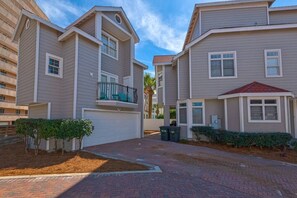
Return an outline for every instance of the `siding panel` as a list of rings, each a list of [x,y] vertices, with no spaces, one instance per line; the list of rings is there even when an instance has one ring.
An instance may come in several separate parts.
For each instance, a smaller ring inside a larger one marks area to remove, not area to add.
[[[282,88],[291,91],[296,95],[297,93],[296,79],[297,73],[296,66],[297,58],[296,54],[297,50],[297,38],[296,30],[292,29],[288,30],[275,30],[267,31],[247,32],[223,34],[217,34],[209,37],[192,47],[192,70],[193,98],[206,98],[204,99],[216,98],[220,95],[226,92],[255,81]],[[237,51],[237,60],[238,78],[234,79],[209,79],[208,66],[208,52],[220,52],[222,51]],[[283,78],[266,78],[265,75],[264,49],[281,49],[282,51]]]
[[[47,119],[48,117],[47,112],[48,114],[48,105],[46,104],[42,104],[44,105],[37,105],[29,106],[29,118],[43,119]]]
[[[205,121],[206,126],[212,124],[211,121],[211,116],[214,115],[218,115],[218,117],[221,121],[221,127],[224,128],[225,128],[224,123],[225,123],[224,116],[224,101],[222,100],[205,100]]]
[[[28,105],[28,104],[33,102],[34,100],[34,90],[35,68],[36,45],[36,31],[37,25],[36,21],[32,20],[31,21],[30,26],[28,30],[24,29],[22,33],[20,38],[19,55],[18,74],[19,73],[18,77],[17,100],[17,105]]]
[[[294,10],[290,11],[276,11],[270,12],[270,24],[284,24],[293,23],[297,23],[297,10]]]
[[[228,116],[228,130],[235,131],[240,131],[240,125],[239,108],[239,98],[232,98],[227,100],[227,104],[228,108],[227,112]]]
[[[188,54],[186,54],[181,57],[180,56],[179,63],[179,89],[180,99],[188,99],[189,97],[189,58]]]
[[[89,34],[95,37],[95,15],[92,16],[92,17],[79,26],[77,27]]]
[[[172,67],[171,65],[169,66],[165,66],[165,101],[166,99],[165,104],[168,105],[176,105],[177,97],[177,78],[176,67]]]
[[[212,29],[224,28],[231,27],[250,26],[259,25],[266,25],[267,23],[267,8],[265,7],[256,7],[255,8],[251,8],[229,9],[221,10],[207,11],[203,11],[201,12],[202,18],[201,17],[202,28],[201,30],[202,34]]]

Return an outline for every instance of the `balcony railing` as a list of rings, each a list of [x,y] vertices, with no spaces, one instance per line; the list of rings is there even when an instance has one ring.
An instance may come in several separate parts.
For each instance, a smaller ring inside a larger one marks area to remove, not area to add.
[[[99,82],[98,85],[98,100],[110,100],[124,102],[132,103],[137,104],[138,97],[137,92],[137,90],[138,89],[127,86],[122,85],[117,83],[105,82]]]

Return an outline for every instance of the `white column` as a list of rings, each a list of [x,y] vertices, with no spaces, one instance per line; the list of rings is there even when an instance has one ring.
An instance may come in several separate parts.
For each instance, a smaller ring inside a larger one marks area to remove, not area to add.
[[[228,103],[227,99],[224,99],[224,113],[225,119],[224,117],[225,123],[225,130],[228,130],[228,106],[227,101]]]
[[[76,115],[77,99],[77,86],[78,70],[78,46],[79,38],[77,33],[75,36],[75,57],[74,74],[74,86],[73,103],[73,119],[76,119]]]
[[[187,137],[188,139],[192,139],[193,138],[191,129],[192,127],[193,122],[192,115],[192,102],[189,98],[187,101]]]
[[[239,97],[239,110],[240,124],[240,132],[244,132],[245,128],[244,130],[244,118],[243,103],[243,97]]]
[[[192,70],[192,59],[191,61],[192,55],[191,48],[189,48],[189,89],[190,99],[192,99],[192,74],[191,76]]]
[[[37,22],[36,35],[36,46],[35,63],[35,71],[34,88],[34,102],[37,102],[38,88],[38,79],[39,63],[39,52],[40,36],[40,22]]]
[[[95,37],[100,40],[101,40],[102,30],[102,16],[101,12],[97,12],[95,16]],[[102,81],[101,80],[101,47],[99,44],[98,49],[98,82]]]
[[[177,91],[178,101],[180,98],[180,82],[179,67],[179,59],[177,59]]]
[[[294,99],[293,102],[293,110],[294,114],[293,112],[294,120],[294,126],[295,134],[295,138],[297,138],[297,100]]]
[[[289,123],[288,118],[289,120],[288,115],[288,107],[287,96],[284,96],[284,101],[285,115],[285,119],[284,117],[285,121],[285,129],[288,134],[289,132]]]

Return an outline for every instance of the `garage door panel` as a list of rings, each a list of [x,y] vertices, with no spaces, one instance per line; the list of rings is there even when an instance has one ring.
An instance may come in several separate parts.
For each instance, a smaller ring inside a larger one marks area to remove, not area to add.
[[[85,114],[84,118],[92,121],[94,128],[92,135],[84,138],[84,147],[91,146],[108,143],[120,141],[137,138],[141,138],[140,121],[141,117],[139,113],[131,112],[132,113],[126,112],[122,112],[100,111],[85,111]]]

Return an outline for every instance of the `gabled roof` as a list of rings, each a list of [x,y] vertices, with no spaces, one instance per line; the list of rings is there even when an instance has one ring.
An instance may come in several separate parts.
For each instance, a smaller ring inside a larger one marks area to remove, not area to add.
[[[148,66],[139,61],[135,59],[133,59],[133,63],[138,65],[144,68],[144,70],[148,69]]]
[[[156,65],[154,66],[158,65],[171,64],[173,59],[174,55],[156,55],[155,57],[154,55],[153,61],[153,65]]]
[[[220,6],[224,6],[240,4],[255,3],[267,2],[269,5],[270,7],[274,2],[276,0],[224,0],[226,1],[212,2],[195,4],[193,12],[191,18],[186,36],[184,43],[183,50],[190,41],[197,21],[200,16],[199,15],[200,9],[205,7]]]
[[[290,91],[280,88],[268,85],[254,81],[254,82],[251,83],[243,86],[239,88],[232,90],[221,95],[226,95],[242,93],[279,93],[290,92]]]
[[[20,16],[18,20],[18,22],[15,29],[14,34],[12,38],[12,41],[15,42],[17,41],[23,28],[24,27],[26,18],[29,18],[37,21],[58,31],[62,32],[61,33],[65,32],[65,29],[62,28],[34,14],[24,9],[23,9]]]
[[[99,45],[102,45],[102,42],[96,38],[87,33],[80,29],[75,27],[72,27],[60,36],[58,37],[58,41],[62,41],[66,40],[72,35],[76,33],[93,42]]]
[[[121,12],[123,16],[123,18],[128,25],[129,30],[132,32],[132,36],[134,37],[135,43],[138,43],[140,39],[139,38],[136,32],[128,18],[125,12],[122,7],[104,6],[95,6],[92,8],[82,16],[72,23],[67,27],[66,28],[66,29],[70,29],[72,27],[76,25],[93,14],[97,12],[104,12],[102,11],[109,12],[107,11]],[[123,31],[125,31],[124,29]]]

